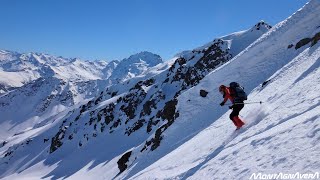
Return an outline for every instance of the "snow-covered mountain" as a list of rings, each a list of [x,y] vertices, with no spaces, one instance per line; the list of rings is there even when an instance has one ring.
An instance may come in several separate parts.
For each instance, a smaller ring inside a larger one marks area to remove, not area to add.
[[[11,82],[7,77],[13,74],[12,78],[18,82],[27,84],[20,87],[16,87],[8,92],[4,93],[0,96],[0,108],[1,116],[0,123],[3,128],[0,139],[4,139],[15,134],[24,129],[32,128],[38,124],[44,123],[53,116],[58,113],[64,111],[70,107],[85,103],[98,95],[108,87],[112,85],[113,81],[110,77],[114,71],[123,76],[119,78],[123,82],[127,76],[128,72],[119,73],[119,69],[123,68],[145,68],[152,67],[161,61],[160,57],[151,53],[147,54],[159,57],[155,63],[150,57],[146,57],[147,52],[136,54],[135,57],[149,61],[149,64],[124,64],[114,60],[109,63],[103,61],[89,62],[76,59],[69,60],[42,54],[20,54],[7,51],[2,51],[1,62],[2,72],[5,76],[4,81]],[[16,78],[16,76],[31,73],[32,78],[25,82],[19,82],[23,79]],[[138,76],[145,71],[130,72],[132,76]],[[8,83],[3,83],[2,88],[7,91]],[[111,92],[105,92],[109,94],[109,98],[113,95]],[[122,64],[120,68],[117,67],[118,64]],[[129,62],[126,58],[124,61]],[[126,90],[125,87],[120,89]],[[28,101],[28,104],[23,103]],[[123,86],[120,84],[116,86]]]
[[[71,59],[60,57],[51,56],[46,54],[36,53],[32,53],[22,54],[15,52],[0,50],[0,84],[7,89],[2,89],[3,91],[17,87],[20,87],[33,81],[41,77],[50,77],[54,76],[60,79],[67,80],[75,80],[84,81],[100,79],[104,76],[103,72],[104,68],[110,67],[106,61],[91,61],[93,62],[78,60],[80,59]]]
[[[161,57],[158,55],[148,52],[142,52],[137,54],[133,55],[128,58],[124,59],[118,64],[116,69],[113,72],[110,77],[110,79],[113,83],[114,84],[128,80],[146,72],[148,68],[153,67],[163,62]]]
[[[319,87],[320,30],[319,26],[320,4],[319,0],[312,0],[309,4],[272,28],[262,21],[252,28],[219,38],[199,48],[179,53],[172,59],[163,63],[156,63],[150,68],[141,67],[151,63],[142,58],[130,57],[131,61],[138,66],[127,71],[119,70],[125,79],[100,91],[91,99],[82,98],[77,104],[69,104],[69,100],[64,101],[68,106],[37,121],[30,120],[22,126],[18,120],[2,120],[0,125],[8,130],[1,130],[1,137],[5,137],[0,147],[0,178],[9,179],[35,178],[106,179],[249,179],[252,173],[310,173],[319,170],[320,165],[317,160],[319,156],[319,104],[320,100]],[[228,107],[219,107],[222,98],[217,89],[221,84],[227,84],[233,81],[239,82],[249,94],[249,102],[264,102],[260,104],[247,104],[241,113],[246,123],[243,129],[235,132],[235,128],[229,119]],[[70,85],[62,83],[58,77],[49,81],[58,81],[61,85],[51,87],[51,92],[62,92],[56,94],[47,106],[37,102],[37,96],[32,96],[35,107],[45,107],[53,111],[55,102],[65,98],[65,87]],[[13,96],[12,92],[0,98],[13,99],[26,91],[22,91]],[[17,133],[8,134],[14,127]],[[28,116],[36,118],[33,114],[24,114]],[[131,75],[137,71],[141,75]],[[20,104],[14,100],[16,107]],[[116,80],[118,75],[111,79]]]
[[[57,57],[40,53],[32,53],[22,54],[4,50],[0,50],[0,93],[6,92],[11,89],[22,86],[31,82],[39,78],[51,77],[55,77],[62,80],[67,81],[81,82],[93,80],[108,80],[110,85],[115,83],[122,82],[133,77],[138,76],[143,73],[149,68],[163,62],[162,61],[161,57],[155,54],[148,52],[142,52],[120,61],[115,60],[110,62],[104,61],[85,61],[75,58],[69,58]]]

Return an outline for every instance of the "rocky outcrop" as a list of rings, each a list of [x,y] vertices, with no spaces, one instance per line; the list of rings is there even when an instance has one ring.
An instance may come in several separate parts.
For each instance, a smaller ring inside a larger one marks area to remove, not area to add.
[[[127,163],[128,162],[130,157],[132,153],[132,151],[128,151],[130,152],[127,152],[124,154],[122,156],[117,162],[119,170],[120,170],[119,174],[123,172],[123,171],[127,169],[128,166]]]
[[[313,37],[309,38],[309,37],[302,39],[298,42],[296,43],[295,48],[296,50],[310,43],[311,41],[311,45],[310,45],[311,47],[315,45],[320,39],[320,32],[316,33]]]

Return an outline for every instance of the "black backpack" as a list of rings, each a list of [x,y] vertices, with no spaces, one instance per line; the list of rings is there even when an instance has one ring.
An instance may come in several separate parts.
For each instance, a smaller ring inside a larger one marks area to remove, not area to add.
[[[244,87],[240,86],[240,84],[236,82],[231,82],[230,85],[230,93],[233,98],[234,98],[234,102],[236,103],[240,103],[244,101],[245,100],[247,100],[247,95],[245,91],[244,92]]]

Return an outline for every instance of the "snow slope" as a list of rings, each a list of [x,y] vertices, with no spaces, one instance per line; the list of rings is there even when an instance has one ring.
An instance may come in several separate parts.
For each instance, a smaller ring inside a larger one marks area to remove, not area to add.
[[[247,121],[247,127],[234,137],[224,142],[223,146],[223,150],[220,151],[221,146],[212,146],[216,150],[207,155],[206,159],[193,170],[198,170],[197,172],[187,171],[186,176],[193,174],[190,179],[204,179],[212,177],[218,177],[228,179],[246,179],[250,177],[252,173],[294,173],[298,172],[303,173],[314,173],[319,171],[320,167],[320,162],[317,160],[320,155],[320,129],[319,116],[320,108],[320,75],[320,52],[319,43],[317,45],[306,50],[281,69],[271,78],[271,82],[264,88],[260,87],[254,89],[250,96],[253,101],[262,101],[267,103],[260,105],[248,105],[244,110],[242,114],[243,118]],[[224,139],[219,133],[218,128],[212,126],[206,129],[214,134],[208,133],[207,135]],[[221,128],[226,125],[227,118],[225,116],[217,120],[216,124],[221,124]],[[204,143],[200,147],[206,148]]]
[[[137,175],[132,179],[142,179],[155,177],[159,178],[204,179],[249,179],[252,173],[294,173],[298,172],[303,173],[313,173],[319,170],[320,164],[318,160],[320,147],[319,142],[320,97],[318,84],[320,80],[319,76],[320,72],[320,50],[319,43],[313,47],[307,49],[271,77],[269,83],[264,87],[259,86],[253,90],[249,96],[250,101],[256,102],[263,101],[262,105],[258,104],[246,105],[241,114],[246,123],[244,129],[235,133],[234,128],[228,116],[230,111],[225,114],[208,127],[200,132],[194,137]],[[197,119],[192,121],[200,121],[199,117]]]
[[[178,109],[180,116],[172,127],[165,134],[162,147],[170,147],[180,141],[185,142],[170,152],[164,152],[165,155],[145,169],[132,177],[132,179],[164,178],[175,179],[249,179],[252,173],[313,173],[319,171],[320,165],[318,161],[319,153],[319,108],[320,96],[319,91],[320,72],[319,67],[320,53],[319,42],[310,48],[310,42],[298,49],[288,48],[288,44],[298,44],[302,38],[312,37],[320,31],[318,21],[320,6],[319,1],[315,0],[310,2],[301,10],[279,24],[227,64],[208,75],[199,85],[184,93],[179,98]],[[238,81],[245,87],[248,92],[252,91],[249,96],[250,102],[263,101],[262,105],[246,105],[241,114],[247,125],[240,131],[235,133],[233,124],[228,118],[230,111],[224,114],[227,108],[219,108],[219,103],[222,99],[215,88],[222,84],[226,84],[232,81]],[[203,98],[198,95],[201,89],[209,90],[208,98]],[[261,87],[262,81],[269,80],[266,86]],[[159,151],[167,151],[160,147]]]

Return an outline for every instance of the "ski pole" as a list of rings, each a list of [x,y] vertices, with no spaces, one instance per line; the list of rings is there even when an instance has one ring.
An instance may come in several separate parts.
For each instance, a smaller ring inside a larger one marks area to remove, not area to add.
[[[258,104],[256,103],[262,104],[264,102],[260,101],[258,102],[251,102],[237,103],[234,104]]]
[[[264,102],[260,101],[258,102],[249,102],[237,103],[231,104],[233,103],[224,104],[227,105],[231,105],[244,104],[257,104],[257,103],[261,104]]]

